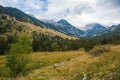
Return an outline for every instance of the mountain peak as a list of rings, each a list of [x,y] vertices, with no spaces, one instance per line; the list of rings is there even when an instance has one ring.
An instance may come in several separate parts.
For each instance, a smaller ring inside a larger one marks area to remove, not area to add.
[[[3,7],[3,6],[0,5],[0,7],[4,8]]]
[[[84,27],[84,31],[90,30],[93,29],[105,29],[105,27],[98,23],[94,23],[90,24],[87,24],[85,28]]]
[[[93,28],[96,29],[105,29],[105,27],[97,23],[95,24],[94,24]]]
[[[89,37],[91,37],[99,35],[100,34],[97,34],[106,29],[105,27],[98,23],[94,23],[86,25],[85,30],[84,28],[85,34],[84,36]]]
[[[69,24],[69,22],[67,20],[63,19],[59,20],[58,23],[59,23],[62,24],[60,23],[65,24]]]
[[[57,22],[67,22],[67,20],[63,19],[61,19]]]

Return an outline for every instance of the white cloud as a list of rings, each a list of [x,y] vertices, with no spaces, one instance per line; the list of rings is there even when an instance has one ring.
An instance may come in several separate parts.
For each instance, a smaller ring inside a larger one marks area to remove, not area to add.
[[[0,0],[0,4],[6,6],[16,7],[16,8],[20,9],[25,12],[32,14],[36,17],[40,19],[49,19],[58,20],[63,18],[67,20],[73,24],[74,25],[79,27],[83,27],[87,24],[96,22],[104,25],[119,24],[120,22],[120,13],[119,15],[120,9],[120,5],[119,7],[120,1],[118,0]]]

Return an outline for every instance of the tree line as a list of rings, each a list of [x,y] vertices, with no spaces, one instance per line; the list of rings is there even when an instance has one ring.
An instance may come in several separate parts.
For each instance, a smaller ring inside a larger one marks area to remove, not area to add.
[[[96,45],[112,44],[120,44],[120,35],[116,35],[107,37],[98,37],[87,39],[81,39],[83,38],[77,39],[65,39],[58,36],[50,36],[45,34],[39,33],[34,31],[34,33],[33,31],[31,36],[30,36],[32,41],[31,42],[32,51],[37,52],[45,52],[58,51],[62,51],[77,50],[80,48],[84,48],[86,50],[84,51],[88,51],[90,50]],[[4,37],[6,36],[0,36],[0,54],[4,54],[8,52],[9,52],[9,51],[11,47],[10,45],[15,43],[17,40],[17,34],[13,34],[15,35],[11,35]]]

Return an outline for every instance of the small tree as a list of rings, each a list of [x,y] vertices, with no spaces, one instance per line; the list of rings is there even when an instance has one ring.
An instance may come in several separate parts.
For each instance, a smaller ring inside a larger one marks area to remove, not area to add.
[[[59,51],[59,47],[58,43],[54,42],[56,43],[53,43],[51,46],[54,52],[55,51]]]
[[[10,71],[11,77],[14,77],[15,79],[15,77],[24,75],[28,73],[28,69],[27,66],[29,62],[28,53],[30,53],[32,50],[31,43],[31,39],[25,34],[19,34],[17,38],[17,42],[11,45],[11,48],[9,54],[7,56],[7,64],[6,62],[8,69],[9,67]]]
[[[84,48],[86,52],[89,52],[94,46],[95,45],[91,42],[93,41],[86,41],[84,45]]]

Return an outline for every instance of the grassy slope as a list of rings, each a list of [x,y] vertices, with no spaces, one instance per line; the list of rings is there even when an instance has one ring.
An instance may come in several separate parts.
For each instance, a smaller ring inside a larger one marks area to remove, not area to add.
[[[77,38],[63,34],[63,33],[53,30],[49,28],[42,28],[39,26],[34,25],[30,23],[24,22],[18,22],[18,23],[23,25],[31,29],[30,30],[29,32],[35,31],[45,34],[55,36],[59,36],[64,38],[68,38],[77,39]]]
[[[102,73],[106,74],[106,75],[112,72],[116,72],[114,71],[120,69],[115,66],[116,65],[120,62],[120,58],[119,60],[120,54],[120,46],[108,45],[106,46],[110,46],[110,52],[105,53],[107,54],[102,54],[102,55],[98,57],[94,57],[88,54],[82,50],[77,51],[59,52],[40,52],[31,54],[32,60],[33,58],[33,64],[34,62],[37,66],[38,65],[42,63],[41,67],[38,68],[34,70],[29,74],[25,77],[19,78],[15,80],[82,80],[80,79],[72,79],[76,74],[82,72],[94,74],[91,76],[93,77],[92,80],[97,80],[95,79],[99,78],[99,80],[103,80],[99,77],[101,77]],[[5,59],[4,56],[0,56],[0,66],[4,64]],[[116,80],[120,80],[118,79],[113,79]],[[57,64],[57,68],[56,66]],[[106,80],[108,80],[107,78]],[[112,78],[111,80],[113,80]],[[4,70],[3,71],[4,73]]]
[[[15,18],[5,14],[0,14],[0,19],[2,16],[6,16],[6,19],[3,20],[6,21],[12,22],[11,25],[16,25],[15,26],[12,30],[13,34],[14,32],[18,32],[20,31],[16,31],[15,27],[17,26],[21,26],[21,29],[23,26],[23,28],[22,32],[26,32],[27,34],[31,34],[31,32],[35,31],[41,33],[52,36],[59,36],[63,38],[67,38],[72,39],[70,38],[74,39],[78,39],[77,38],[70,36],[67,35],[62,33],[49,28],[38,26],[31,23],[26,22],[22,21],[19,21],[15,19]],[[9,34],[12,32],[8,33],[10,32],[7,32],[3,34]],[[10,26],[12,27],[14,26]]]

